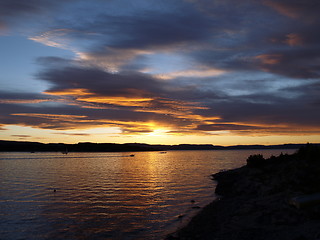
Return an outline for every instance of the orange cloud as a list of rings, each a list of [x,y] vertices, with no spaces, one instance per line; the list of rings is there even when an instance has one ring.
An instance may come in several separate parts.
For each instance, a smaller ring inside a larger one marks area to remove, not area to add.
[[[303,44],[303,40],[301,36],[298,34],[292,33],[287,35],[286,34],[286,38],[284,42],[289,45],[292,46],[298,46]]]
[[[148,93],[134,89],[127,89],[127,93],[128,95],[132,93],[132,97],[130,96],[125,97],[121,96],[103,96],[92,93],[89,90],[81,88],[77,88],[73,89],[66,89],[59,91],[54,90],[43,92],[46,94],[60,96],[70,96],[74,97],[76,101],[84,102],[89,103],[103,104],[107,104],[119,106],[125,106],[132,107],[130,106],[139,107],[147,107],[148,103],[154,99],[150,97],[135,97],[138,95],[148,95]],[[94,106],[82,106],[82,107],[97,108]],[[101,105],[96,107],[101,108]]]
[[[263,54],[261,55],[255,56],[254,58],[259,60],[262,63],[268,65],[272,65],[277,64],[281,62],[282,55],[280,54]]]
[[[203,69],[200,68],[199,70],[189,70],[173,72],[156,75],[156,77],[160,78],[161,79],[171,79],[179,77],[209,77],[218,76],[223,74],[227,72],[226,71],[218,69],[211,69],[207,68]]]
[[[115,105],[122,106],[126,106],[131,107],[129,106],[140,107],[146,107],[148,103],[148,102],[154,100],[151,98],[140,98],[120,97],[116,97],[118,96],[110,97],[102,97],[97,96],[93,97],[81,97],[76,99],[79,101],[80,101],[92,103],[101,103]]]
[[[264,124],[252,122],[253,123],[231,122],[223,122],[221,119],[212,117],[213,118],[197,115],[173,116],[177,119],[181,118],[185,119],[181,121],[165,121],[153,120],[149,121],[144,119],[135,121],[100,119],[99,120],[87,119],[87,116],[79,115],[49,114],[27,113],[16,113],[10,115],[44,119],[48,121],[42,120],[38,122],[33,126],[37,128],[63,130],[80,129],[87,129],[99,127],[117,127],[122,131],[117,134],[126,135],[143,135],[159,131],[163,135],[174,135],[178,136],[189,135],[205,136],[216,135],[253,136],[290,135],[318,135],[320,132],[317,127],[279,124],[277,125]],[[23,126],[26,124],[18,124]],[[1,130],[6,130],[2,128]]]
[[[54,114],[48,114],[30,113],[14,113],[9,115],[19,116],[34,117],[49,119],[54,120],[59,120],[57,121],[64,120],[62,121],[71,120],[84,118],[87,116],[76,115],[72,115]]]
[[[73,96],[81,96],[88,95],[92,94],[86,89],[80,88],[73,88],[71,89],[66,89],[59,91],[54,90],[46,91],[44,93],[49,95],[66,96],[68,95]]]
[[[184,132],[187,134],[191,133],[197,135],[222,135],[245,136],[249,136],[253,137],[258,136],[287,136],[294,135],[298,136],[309,135],[319,135],[320,133],[319,128],[310,126],[302,126],[294,124],[264,124],[252,122],[253,123],[237,122],[227,122],[219,121],[221,122],[211,124],[203,125],[198,125],[198,128],[196,130]],[[179,131],[175,131],[172,133],[179,134],[180,130]]]
[[[269,0],[266,0],[265,2],[264,0],[264,4],[274,9],[281,14],[288,17],[293,18],[298,18],[300,15],[298,9],[294,8],[289,5],[274,1]]]
[[[32,118],[32,120],[28,121],[27,120],[28,124],[19,124],[27,127],[29,124],[37,128],[54,129],[61,130],[80,129],[84,129],[96,127],[98,124],[99,126],[108,125],[107,120],[101,119],[103,120],[98,120],[88,119],[88,117],[83,115],[77,115],[55,114],[51,114],[29,113],[13,113],[12,116],[19,116],[21,117]]]
[[[127,93],[128,95],[132,94],[134,96],[101,96],[90,92],[86,89],[80,88],[78,89],[67,89],[60,91],[50,91],[44,92],[47,94],[61,96],[71,96],[75,98],[71,104],[78,105],[83,108],[105,108],[100,104],[107,104],[117,106],[130,107],[134,107],[134,112],[146,112],[172,116],[179,119],[188,119],[194,121],[203,121],[209,119],[193,113],[194,110],[205,109],[209,109],[206,107],[200,106],[199,103],[193,102],[178,101],[169,99],[153,97],[139,97],[137,96],[150,95],[144,91],[140,91],[135,89],[127,89]],[[209,120],[214,120],[218,119],[217,117],[211,118],[210,116]],[[85,106],[84,103],[90,104]]]
[[[317,1],[305,1],[299,0],[295,1],[291,0],[284,0],[280,1],[276,0],[264,0],[264,4],[270,7],[282,15],[289,17],[289,18],[298,19],[306,23],[310,24],[314,23],[318,23],[318,15],[319,17],[318,8]]]

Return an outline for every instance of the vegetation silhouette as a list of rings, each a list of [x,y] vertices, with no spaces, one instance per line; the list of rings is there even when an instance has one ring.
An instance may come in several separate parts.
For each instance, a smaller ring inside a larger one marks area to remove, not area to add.
[[[217,200],[205,207],[186,227],[171,235],[166,239],[223,239],[244,240],[251,239],[268,240],[279,239],[283,240],[304,239],[319,239],[320,232],[320,145],[306,144],[293,154],[282,154],[265,159],[261,154],[252,155],[248,157],[246,166],[236,169],[220,172],[213,175],[214,179],[218,182],[215,193],[219,196]]]

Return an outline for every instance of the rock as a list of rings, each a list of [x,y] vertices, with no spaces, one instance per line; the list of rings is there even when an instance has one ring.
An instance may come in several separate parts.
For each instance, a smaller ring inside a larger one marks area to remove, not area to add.
[[[176,233],[176,239],[184,239],[245,240],[251,239],[260,240],[272,240],[276,239],[289,240],[320,239],[319,231],[320,227],[320,188],[320,148],[309,145],[293,155],[282,154],[277,157],[272,157],[266,160],[261,157],[256,157],[257,160],[249,161],[251,166],[245,166],[241,168],[217,173],[213,175],[213,179],[218,182],[215,192],[220,195],[219,199],[202,209],[199,214],[195,216],[187,226]],[[319,206],[310,211],[304,211],[304,206],[309,204]],[[291,203],[297,207],[292,207],[287,200],[291,198]],[[299,193],[305,197],[294,198]]]

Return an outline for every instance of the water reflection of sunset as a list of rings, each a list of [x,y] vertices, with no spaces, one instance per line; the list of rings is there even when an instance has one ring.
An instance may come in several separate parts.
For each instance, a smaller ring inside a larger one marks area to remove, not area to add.
[[[197,211],[193,206],[204,206],[213,199],[213,189],[215,185],[209,177],[212,173],[242,165],[250,151],[242,150],[240,151],[170,151],[165,154],[158,152],[112,153],[70,153],[66,155],[59,153],[2,153],[0,157],[1,166],[0,170],[1,190],[4,194],[0,197],[1,219],[1,227],[0,234],[4,239],[33,238],[59,239],[127,239],[160,239],[169,232],[177,229],[182,223],[178,217],[183,214],[186,220]],[[276,154],[276,150],[262,150],[265,156]]]

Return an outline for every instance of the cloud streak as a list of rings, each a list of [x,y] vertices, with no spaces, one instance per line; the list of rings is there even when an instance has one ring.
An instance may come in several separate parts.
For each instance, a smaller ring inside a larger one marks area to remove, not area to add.
[[[2,91],[0,106],[3,113],[0,119],[1,126],[12,124],[48,129],[62,130],[101,127],[118,127],[122,134],[148,134],[158,128],[165,129],[166,134],[186,134],[213,135],[221,131],[230,134],[244,135],[319,134],[320,125],[319,96],[320,75],[319,67],[320,51],[319,16],[320,4],[313,0],[307,2],[280,0],[251,1],[238,1],[233,0],[221,1],[194,0],[152,1],[137,0],[134,4],[124,0],[87,2],[78,0],[66,1],[28,1],[24,3],[1,0],[0,25],[13,30],[21,26],[28,27],[28,39],[43,45],[62,49],[73,52],[74,59],[54,56],[41,56],[35,61],[38,65],[38,71],[33,77],[46,83],[50,86],[43,92],[35,95]],[[50,17],[49,23],[33,23],[43,17]],[[27,15],[28,21],[22,22]]]

